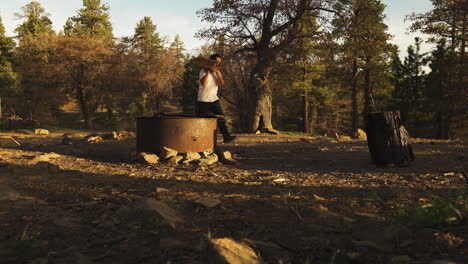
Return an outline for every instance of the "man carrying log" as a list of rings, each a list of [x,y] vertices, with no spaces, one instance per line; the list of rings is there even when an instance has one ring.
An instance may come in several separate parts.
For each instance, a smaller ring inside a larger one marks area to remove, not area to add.
[[[217,95],[218,87],[224,85],[224,80],[221,73],[218,68],[221,63],[222,59],[219,54],[214,54],[210,56],[209,60],[199,57],[198,63],[202,68],[199,74],[199,82],[200,82],[197,99],[197,116],[206,116],[213,115],[217,116],[217,121],[219,129],[222,134],[224,139],[224,143],[232,142],[237,137],[230,135],[228,130],[219,99]]]

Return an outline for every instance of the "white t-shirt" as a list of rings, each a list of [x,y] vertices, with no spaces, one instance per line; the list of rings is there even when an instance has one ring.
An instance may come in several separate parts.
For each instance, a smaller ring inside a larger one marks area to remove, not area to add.
[[[199,81],[199,87],[197,101],[206,102],[214,102],[218,100],[220,100],[219,99],[217,95],[218,90],[217,79],[217,75],[205,69],[201,69],[199,75],[199,80],[201,81],[202,78],[207,74],[208,74],[207,81],[207,83],[205,87],[202,86],[200,82]]]

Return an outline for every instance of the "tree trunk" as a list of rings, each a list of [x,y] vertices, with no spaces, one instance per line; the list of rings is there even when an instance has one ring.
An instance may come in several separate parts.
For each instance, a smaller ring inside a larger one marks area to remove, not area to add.
[[[367,131],[367,138],[371,159],[375,164],[387,166],[403,166],[407,165],[414,160],[415,157],[412,148],[409,135],[401,121],[400,111],[387,111],[385,112],[377,112],[369,113],[367,117],[366,129]]]
[[[308,92],[306,88],[303,93],[303,128],[305,133],[308,134],[310,133],[309,116],[309,107],[308,96]]]
[[[272,124],[272,100],[273,96],[271,87],[270,87],[268,78],[271,71],[270,63],[271,55],[259,53],[258,57],[259,59],[257,64],[253,69],[250,75],[249,86],[250,117],[251,115],[250,127],[251,133],[260,130],[269,133],[278,134],[278,131],[274,130]],[[270,60],[266,62],[265,58],[269,58]]]
[[[1,99],[2,99],[0,96],[0,121],[2,118],[2,102]]]
[[[87,101],[82,87],[81,86],[77,86],[76,88],[77,96],[78,101],[81,109],[84,121],[84,127],[88,129],[93,127],[91,118],[90,117],[89,110],[87,105]]]
[[[366,117],[367,119],[369,112],[370,114],[370,104],[371,96],[370,77],[370,72],[369,68],[370,58],[366,58],[366,66],[364,70],[364,75],[365,73],[364,80],[364,98],[365,96],[363,115],[364,123],[366,126],[367,122]]]
[[[356,54],[353,60],[353,69],[352,90],[352,133],[356,133],[358,129],[358,106],[357,102],[358,86],[357,80],[358,70],[358,59]]]

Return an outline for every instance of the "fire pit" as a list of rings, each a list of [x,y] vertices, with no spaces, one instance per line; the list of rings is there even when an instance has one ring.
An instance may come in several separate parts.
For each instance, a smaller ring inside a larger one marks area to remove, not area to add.
[[[166,147],[176,150],[180,153],[195,152],[202,152],[208,149],[214,150],[216,146],[217,119],[208,117],[197,117],[181,115],[167,115],[165,114],[152,117],[137,117],[137,152],[143,152],[160,153],[163,148]]]

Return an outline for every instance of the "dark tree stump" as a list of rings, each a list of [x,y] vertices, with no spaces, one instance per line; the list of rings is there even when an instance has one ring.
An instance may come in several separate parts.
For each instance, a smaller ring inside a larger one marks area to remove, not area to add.
[[[400,111],[395,111],[375,112],[367,114],[366,127],[368,145],[372,161],[378,165],[389,166],[405,166],[410,164],[415,158],[411,144],[411,140],[409,134],[403,125],[401,119]]]

